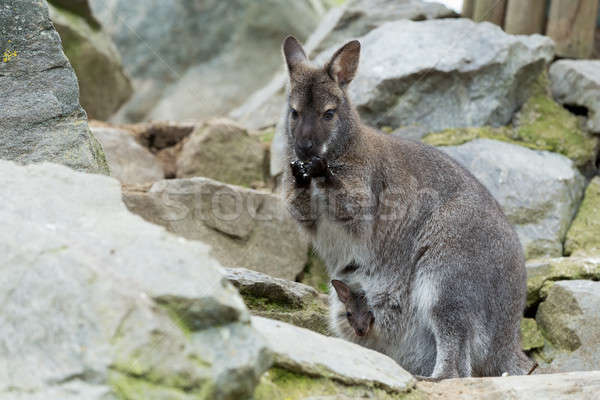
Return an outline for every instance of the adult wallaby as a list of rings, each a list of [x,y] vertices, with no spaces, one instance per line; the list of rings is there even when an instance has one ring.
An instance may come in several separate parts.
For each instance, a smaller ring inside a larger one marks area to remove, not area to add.
[[[520,349],[520,321],[525,304],[526,274],[522,249],[518,238],[495,199],[470,173],[447,155],[427,145],[386,135],[362,124],[346,93],[359,65],[360,42],[352,41],[340,48],[323,68],[311,65],[296,38],[288,37],[282,44],[290,80],[289,107],[285,124],[288,145],[287,160],[290,166],[283,175],[285,195],[290,212],[312,239],[313,245],[324,260],[331,277],[349,283],[358,282],[364,291],[375,320],[370,333],[363,337],[346,334],[346,338],[389,355],[410,372],[433,379],[527,373],[534,364]],[[332,289],[330,297],[333,328],[344,335],[336,326],[336,317],[345,308]]]

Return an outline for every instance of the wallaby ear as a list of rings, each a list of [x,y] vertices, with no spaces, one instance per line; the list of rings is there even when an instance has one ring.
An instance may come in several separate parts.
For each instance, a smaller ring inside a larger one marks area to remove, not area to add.
[[[351,297],[351,292],[349,287],[344,282],[337,280],[332,280],[331,282],[341,302],[345,304],[348,303]]]
[[[358,67],[360,55],[360,42],[354,40],[349,42],[336,51],[329,62],[325,67],[330,77],[342,87],[343,87],[350,83],[354,77]]]
[[[307,62],[307,57],[301,45],[296,38],[292,36],[287,36],[283,42],[282,47],[283,52],[286,62],[288,68],[288,72],[291,74],[298,65]]]

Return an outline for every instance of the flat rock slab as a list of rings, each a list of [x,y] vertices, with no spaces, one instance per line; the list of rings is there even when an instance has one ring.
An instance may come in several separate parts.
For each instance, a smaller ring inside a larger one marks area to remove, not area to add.
[[[597,370],[600,364],[600,282],[581,280],[556,282],[550,287],[546,300],[539,305],[536,320],[547,341],[543,351],[544,358],[552,360],[551,365],[543,365],[540,370],[547,372],[587,371]]]
[[[278,278],[293,280],[303,270],[308,258],[308,241],[299,231],[296,222],[291,218],[280,197],[272,194],[230,185],[209,179],[200,177],[196,178],[165,180],[154,183],[149,189],[124,191],[124,200],[129,209],[149,221],[166,227],[168,230],[188,239],[203,241],[212,247],[211,254],[226,267],[241,267],[259,271]]]
[[[381,388],[393,393],[404,393],[414,387],[415,379],[390,358],[382,354],[338,338],[327,337],[311,331],[281,322],[259,317],[252,317],[252,325],[266,337],[270,349],[274,356],[274,366],[303,374],[330,378],[347,385],[358,385]]]
[[[459,400],[479,400],[483,399],[522,400],[538,399],[551,400],[596,400],[600,391],[600,371],[593,372],[578,372],[558,374],[488,378],[449,379],[438,383],[418,382],[417,389],[427,395],[432,399]]]
[[[440,149],[455,159],[469,170],[491,193],[501,205],[510,221],[515,227],[528,258],[547,256],[557,257],[563,255],[563,241],[583,194],[585,180],[571,160],[564,156],[551,152],[531,150],[521,146],[487,139],[478,139],[459,146],[441,147]]]
[[[49,19],[48,8],[46,1],[22,0],[3,0],[0,6],[0,85],[2,92],[0,99],[0,158],[25,163],[48,161],[59,163],[77,170],[99,173],[109,173],[101,147],[89,131],[86,115],[79,103],[78,83],[74,72],[63,52],[60,38]]]
[[[560,102],[566,105],[574,105],[584,107],[588,110],[587,128],[594,133],[600,133],[600,60],[559,60],[550,66],[550,75],[552,92],[554,97]]]
[[[178,237],[130,213],[122,202],[119,181],[105,176],[75,172],[64,166],[46,163],[24,167],[0,160],[1,208],[0,250],[5,260],[0,266],[0,297],[2,301],[2,323],[0,329],[0,398],[138,398],[186,398],[186,393],[202,392],[211,399],[250,397],[259,378],[271,363],[263,338],[250,325],[250,316],[235,288],[224,279],[219,263],[209,255],[209,246]]]

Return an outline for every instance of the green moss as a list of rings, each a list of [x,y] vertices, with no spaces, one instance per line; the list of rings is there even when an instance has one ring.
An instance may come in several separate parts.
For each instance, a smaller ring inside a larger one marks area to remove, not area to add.
[[[110,169],[106,157],[105,153],[100,143],[93,134],[89,128],[88,133],[90,137],[90,149],[92,154],[98,165],[99,172],[106,175],[110,175]]]
[[[408,393],[389,393],[382,389],[369,387],[360,385],[354,386],[348,386],[333,380],[321,377],[312,377],[300,374],[281,368],[272,368],[264,374],[255,392],[255,400],[302,400],[308,398],[313,398],[329,396],[333,398],[342,398],[355,399],[364,398],[380,400],[397,399],[423,399],[426,397],[421,393],[416,391],[412,391]]]
[[[565,249],[566,255],[595,255],[600,256],[600,177],[596,177],[590,183],[585,193],[584,199],[574,220],[566,236]]]
[[[320,299],[316,298],[312,301],[302,306],[280,303],[274,301],[269,299],[256,297],[251,295],[241,294],[251,314],[263,317],[277,320],[289,323],[293,325],[309,329],[319,333],[329,335],[328,322],[328,308]]]
[[[543,336],[551,343],[553,348],[566,351],[573,351],[581,346],[580,339],[569,323],[570,319],[575,315],[581,314],[581,310],[577,301],[569,291],[557,285],[552,287],[546,300],[539,305],[536,320]]]
[[[484,138],[498,140],[520,145],[532,149],[549,151],[562,154],[574,161],[577,167],[583,169],[589,167],[594,163],[599,144],[599,139],[579,128],[579,123],[577,118],[553,100],[547,88],[548,84],[546,74],[542,74],[535,86],[532,95],[523,106],[517,115],[515,126],[498,128],[484,127],[451,129],[427,135],[423,138],[424,142],[436,146],[444,146],[459,145],[475,139]]]
[[[527,351],[543,347],[544,345],[544,339],[536,323],[535,319],[529,318],[523,318],[521,321],[521,343],[523,350]]]
[[[126,400],[206,400],[211,399],[214,392],[214,387],[212,384],[206,385],[197,391],[184,390],[177,388],[158,384],[136,377],[112,371],[109,376],[109,385],[113,388],[119,399]]]
[[[263,130],[258,133],[260,140],[262,143],[271,144],[275,135],[275,129],[274,127],[272,128],[268,128]]]
[[[561,258],[551,259],[534,266],[530,265],[527,269],[527,307],[533,306],[545,298],[549,288],[549,283],[560,280],[591,279],[600,280],[600,263],[589,259],[572,257],[574,258]]]

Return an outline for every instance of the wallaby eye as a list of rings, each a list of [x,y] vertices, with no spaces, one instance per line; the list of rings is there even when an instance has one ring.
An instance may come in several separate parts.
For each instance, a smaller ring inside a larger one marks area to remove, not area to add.
[[[333,109],[328,109],[323,115],[323,117],[324,119],[329,121],[330,120],[334,117],[335,113],[335,110]]]
[[[352,313],[351,312],[347,312],[346,315],[347,318],[351,318],[352,317]]]
[[[299,114],[294,108],[290,108],[290,112],[292,119],[296,120],[298,118]]]

